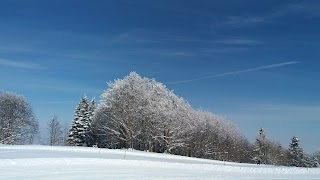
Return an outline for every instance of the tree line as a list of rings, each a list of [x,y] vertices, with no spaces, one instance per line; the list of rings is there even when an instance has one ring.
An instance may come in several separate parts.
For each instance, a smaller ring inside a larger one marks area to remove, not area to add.
[[[258,161],[265,164],[280,165],[286,166],[307,167],[319,167],[320,159],[319,160],[320,151],[311,155],[304,153],[303,149],[300,145],[299,139],[296,136],[292,137],[290,144],[288,149],[285,148],[278,142],[270,140],[266,137],[266,134],[263,128],[260,128],[255,142],[253,146],[253,160],[257,162]]]
[[[119,149],[124,148],[130,148],[145,151],[163,153],[168,153],[192,157],[253,163],[258,161],[265,164],[282,165],[305,167],[316,167],[319,163],[317,156],[309,156],[304,153],[296,137],[293,137],[289,149],[285,148],[278,142],[267,139],[263,128],[260,129],[255,143],[251,144],[243,135],[239,130],[235,124],[223,118],[203,110],[195,110],[182,98],[175,95],[173,91],[168,90],[165,85],[149,78],[143,78],[133,71],[123,79],[118,79],[113,82],[108,83],[108,89],[101,95],[101,99],[98,106],[94,111],[90,111],[80,114],[90,114],[91,118],[82,118],[86,115],[78,115],[79,109],[89,109],[86,96],[80,102],[76,110],[74,122],[72,122],[69,135],[69,139],[73,139],[72,134],[83,134],[81,142],[83,142],[76,145],[84,146],[96,144],[103,148]],[[74,124],[78,124],[79,119],[83,119],[83,125],[78,128],[74,128]],[[68,145],[75,145],[73,142]],[[86,142],[89,138],[90,142]]]
[[[306,155],[300,146],[298,138],[293,137],[288,150],[279,143],[268,139],[263,129],[259,130],[255,143],[251,144],[234,124],[224,118],[203,110],[195,110],[182,98],[175,95],[173,91],[168,90],[165,85],[152,79],[142,77],[132,71],[128,76],[108,83],[108,88],[101,96],[98,106],[95,105],[95,98],[90,101],[85,95],[76,106],[74,118],[68,129],[64,129],[56,116],[47,122],[47,131],[49,136],[47,145],[91,146],[97,145],[101,148],[119,149],[126,148],[159,153],[168,153],[185,156],[237,162],[254,163],[258,161],[265,164],[282,165],[305,167],[314,167],[319,166],[320,152],[316,152],[313,156]],[[0,144],[32,144],[39,127],[38,122],[34,117],[30,106],[24,97],[12,93],[4,92],[0,94]]]

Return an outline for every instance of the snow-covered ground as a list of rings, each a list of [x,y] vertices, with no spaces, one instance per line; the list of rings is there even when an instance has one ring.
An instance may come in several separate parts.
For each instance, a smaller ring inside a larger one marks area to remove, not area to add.
[[[320,168],[311,168],[279,167],[262,165],[258,166],[253,164],[242,164],[216,161],[163,154],[152,153],[130,150],[129,151],[79,147],[60,147],[38,146],[16,146],[0,145],[0,179],[25,179],[50,179],[54,180],[63,179],[157,179],[254,179],[304,179],[308,180],[315,179],[320,179]]]

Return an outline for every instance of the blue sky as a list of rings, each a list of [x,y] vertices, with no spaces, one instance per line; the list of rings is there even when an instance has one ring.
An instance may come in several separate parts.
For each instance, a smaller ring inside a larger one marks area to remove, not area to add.
[[[262,1],[229,1],[196,0],[182,1],[171,0],[157,1],[140,0],[134,1],[80,1],[1,0],[0,8],[0,90],[15,92],[26,97],[31,104],[37,117],[43,124],[56,114],[63,122],[70,122],[73,118],[75,107],[83,95],[99,98],[102,92],[107,89],[106,82],[126,76],[131,71],[135,71],[142,76],[153,78],[165,84],[178,95],[184,98],[195,108],[201,108],[223,116],[236,123],[249,140],[253,141],[260,127],[264,127],[269,138],[280,141],[287,148],[292,136],[298,136],[304,149],[308,152],[312,152],[320,148],[320,118],[320,70],[319,52],[320,44],[320,1],[280,1],[276,0]]]

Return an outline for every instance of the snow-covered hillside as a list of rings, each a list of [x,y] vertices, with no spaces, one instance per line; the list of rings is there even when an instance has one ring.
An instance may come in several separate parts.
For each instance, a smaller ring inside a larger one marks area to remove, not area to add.
[[[69,179],[166,179],[262,179],[320,179],[320,168],[306,169],[308,168],[282,167],[268,166],[262,165],[258,166],[253,164],[242,164],[216,161],[163,154],[152,153],[130,150],[129,151],[79,147],[59,147],[37,146],[16,146],[0,145],[0,179],[33,179]]]

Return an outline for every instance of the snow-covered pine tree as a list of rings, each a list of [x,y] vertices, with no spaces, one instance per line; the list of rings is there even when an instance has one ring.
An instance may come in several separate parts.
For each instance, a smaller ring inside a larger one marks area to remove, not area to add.
[[[86,146],[92,146],[94,144],[93,141],[93,132],[92,128],[93,118],[96,106],[95,108],[95,99],[94,97],[91,101],[91,102],[89,106],[87,115],[86,120],[85,127],[84,125],[85,131],[85,135],[86,137],[85,142]]]
[[[304,160],[304,155],[303,150],[300,146],[298,138],[294,136],[291,140],[291,142],[289,146],[289,154],[288,154],[290,166],[303,167],[305,167]]]
[[[96,107],[95,104],[95,99],[94,97],[91,101],[91,103],[89,107],[89,117],[92,121]]]
[[[73,121],[70,126],[68,138],[67,143],[68,145],[79,146],[85,146],[87,145],[86,142],[87,137],[86,137],[89,126],[88,127],[89,117],[89,106],[88,101],[86,96],[84,96],[79,103],[76,109],[75,116]]]
[[[254,159],[257,161],[261,161],[263,163],[267,163],[267,156],[266,141],[265,132],[263,128],[260,128],[259,130],[259,134],[257,136],[256,141],[254,145]]]
[[[303,167],[319,167],[319,162],[318,164],[317,159],[313,158],[313,157],[308,155],[304,153],[303,160],[302,159]]]
[[[315,167],[320,167],[320,150],[317,151],[312,154],[312,158],[314,162]]]

